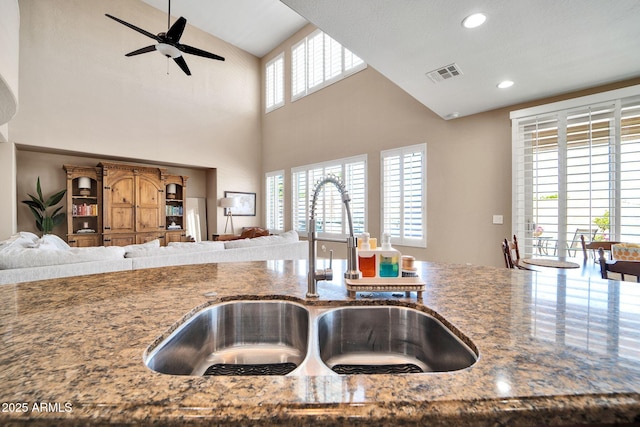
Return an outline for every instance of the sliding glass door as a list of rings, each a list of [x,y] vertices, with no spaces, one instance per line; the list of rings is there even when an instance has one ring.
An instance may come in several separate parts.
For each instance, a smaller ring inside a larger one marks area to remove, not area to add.
[[[513,119],[513,229],[523,243],[525,254],[540,256],[576,256],[581,252],[580,235],[584,235],[587,241],[602,240],[640,242],[640,98],[634,97]]]

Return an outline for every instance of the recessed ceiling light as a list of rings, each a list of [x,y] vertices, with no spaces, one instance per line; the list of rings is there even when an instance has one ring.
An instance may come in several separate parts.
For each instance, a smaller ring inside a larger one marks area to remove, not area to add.
[[[476,13],[466,17],[462,22],[462,24],[465,28],[469,28],[469,29],[478,27],[485,23],[487,17],[485,14],[481,13]]]
[[[506,80],[501,82],[496,86],[501,89],[505,89],[510,87],[514,85],[514,82],[509,80]]]

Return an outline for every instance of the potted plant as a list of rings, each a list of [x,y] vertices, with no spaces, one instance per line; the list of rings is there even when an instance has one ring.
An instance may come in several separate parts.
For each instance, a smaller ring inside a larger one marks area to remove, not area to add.
[[[49,212],[48,209],[53,207],[59,203],[66,193],[66,188],[60,191],[51,196],[46,200],[43,197],[39,178],[38,176],[36,189],[38,197],[28,194],[31,199],[22,201],[24,203],[28,205],[35,218],[37,229],[44,234],[50,234],[54,227],[62,223],[65,219],[66,214],[59,211],[64,207],[62,206],[57,207],[53,212]]]
[[[599,230],[603,232],[596,234],[593,241],[608,241],[609,239],[608,231],[610,227],[610,217],[609,210],[606,210],[602,216],[594,218],[593,223],[595,223]]]

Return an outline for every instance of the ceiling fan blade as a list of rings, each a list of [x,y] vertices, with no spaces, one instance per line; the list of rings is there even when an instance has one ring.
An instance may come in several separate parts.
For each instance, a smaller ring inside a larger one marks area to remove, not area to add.
[[[155,45],[151,45],[151,46],[144,47],[140,49],[136,50],[126,54],[125,56],[129,57],[132,56],[141,54],[154,51],[156,50],[156,46]]]
[[[225,59],[224,57],[202,50],[194,47],[182,44],[176,44],[176,47],[181,51],[188,54],[191,54],[207,58],[224,61]]]
[[[177,43],[181,37],[186,25],[187,21],[184,17],[180,17],[169,29],[166,34],[167,38]]]
[[[120,19],[108,14],[104,15],[108,17],[132,29],[146,36],[156,40],[160,41],[159,37],[158,36],[138,27]]]
[[[185,74],[190,76],[192,74],[191,73],[186,63],[186,62],[182,56],[178,56],[180,57],[174,57],[173,59],[176,63],[185,73]]]

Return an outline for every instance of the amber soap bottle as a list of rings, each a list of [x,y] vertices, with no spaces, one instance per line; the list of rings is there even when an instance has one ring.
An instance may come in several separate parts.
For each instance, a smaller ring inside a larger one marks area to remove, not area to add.
[[[366,232],[362,234],[362,241],[359,249],[358,250],[358,268],[363,278],[376,277],[377,265],[377,259],[375,251],[371,250],[369,240],[370,235]]]

